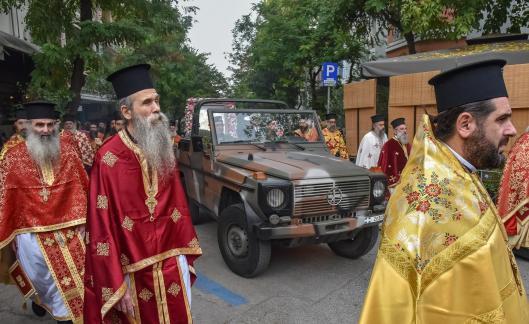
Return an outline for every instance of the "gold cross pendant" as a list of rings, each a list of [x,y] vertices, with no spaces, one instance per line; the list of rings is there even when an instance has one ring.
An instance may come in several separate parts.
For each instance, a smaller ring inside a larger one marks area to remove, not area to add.
[[[43,202],[47,202],[48,201],[48,197],[50,194],[49,190],[46,190],[48,189],[44,187],[39,193],[39,196],[41,196]]]

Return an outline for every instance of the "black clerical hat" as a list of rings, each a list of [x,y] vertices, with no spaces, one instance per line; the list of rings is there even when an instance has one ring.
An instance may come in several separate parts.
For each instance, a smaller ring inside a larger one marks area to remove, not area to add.
[[[392,121],[391,122],[392,127],[395,128],[403,124],[405,124],[405,118],[397,118]]]
[[[22,119],[27,119],[27,114],[25,109],[17,109],[15,112],[15,121]]]
[[[506,97],[508,96],[503,77],[503,72],[502,68],[506,64],[506,60],[497,59],[493,59],[460,66],[450,70],[441,73],[429,80],[429,84],[434,85],[437,104],[437,109],[439,113],[455,107],[470,103],[501,97]]]
[[[59,117],[59,113],[55,109],[55,104],[50,102],[44,101],[35,101],[24,104],[24,107],[26,111],[27,119],[56,119]]]
[[[333,113],[330,113],[326,115],[326,120],[335,119],[337,119],[337,114]]]
[[[63,122],[69,121],[76,122],[77,120],[76,115],[74,114],[64,114],[62,118]]]
[[[376,114],[378,115],[375,115],[371,116],[372,123],[378,123],[376,122],[384,121],[384,116],[382,115]]]
[[[118,99],[126,98],[130,95],[142,90],[155,88],[149,73],[150,65],[148,64],[140,64],[138,65],[130,66],[117,71],[108,76],[106,80],[112,83],[113,87]]]

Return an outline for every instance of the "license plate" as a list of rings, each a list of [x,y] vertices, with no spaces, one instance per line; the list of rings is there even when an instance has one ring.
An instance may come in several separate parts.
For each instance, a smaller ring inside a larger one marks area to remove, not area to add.
[[[366,217],[364,223],[367,224],[371,223],[375,223],[383,221],[384,215],[385,214],[379,214],[374,216]]]

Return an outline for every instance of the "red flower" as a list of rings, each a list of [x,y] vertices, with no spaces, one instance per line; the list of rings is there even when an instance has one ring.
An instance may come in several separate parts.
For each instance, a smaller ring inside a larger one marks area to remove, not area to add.
[[[429,210],[430,208],[430,203],[427,201],[420,201],[416,208],[417,211],[425,212]]]
[[[441,188],[439,185],[435,184],[430,184],[425,188],[425,192],[430,196],[435,197],[441,194]]]
[[[406,198],[409,204],[413,202],[418,200],[419,198],[419,193],[417,192],[410,192],[412,193],[408,194]]]
[[[456,235],[452,235],[447,233],[446,235],[445,233],[445,240],[444,245],[447,246],[451,245],[452,244],[457,240],[457,236]]]

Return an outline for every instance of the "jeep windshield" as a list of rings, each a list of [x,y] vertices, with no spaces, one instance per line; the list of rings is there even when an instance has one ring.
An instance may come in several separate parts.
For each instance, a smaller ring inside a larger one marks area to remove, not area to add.
[[[295,111],[291,112],[281,111],[282,112],[275,111],[271,112],[265,111],[250,112],[246,111],[231,111],[227,112],[213,112],[212,115],[214,124],[213,128],[216,138],[218,144],[252,144],[256,145],[268,143],[283,144],[288,143],[299,147],[299,144],[314,142],[322,142],[321,132],[314,112],[303,112]]]

